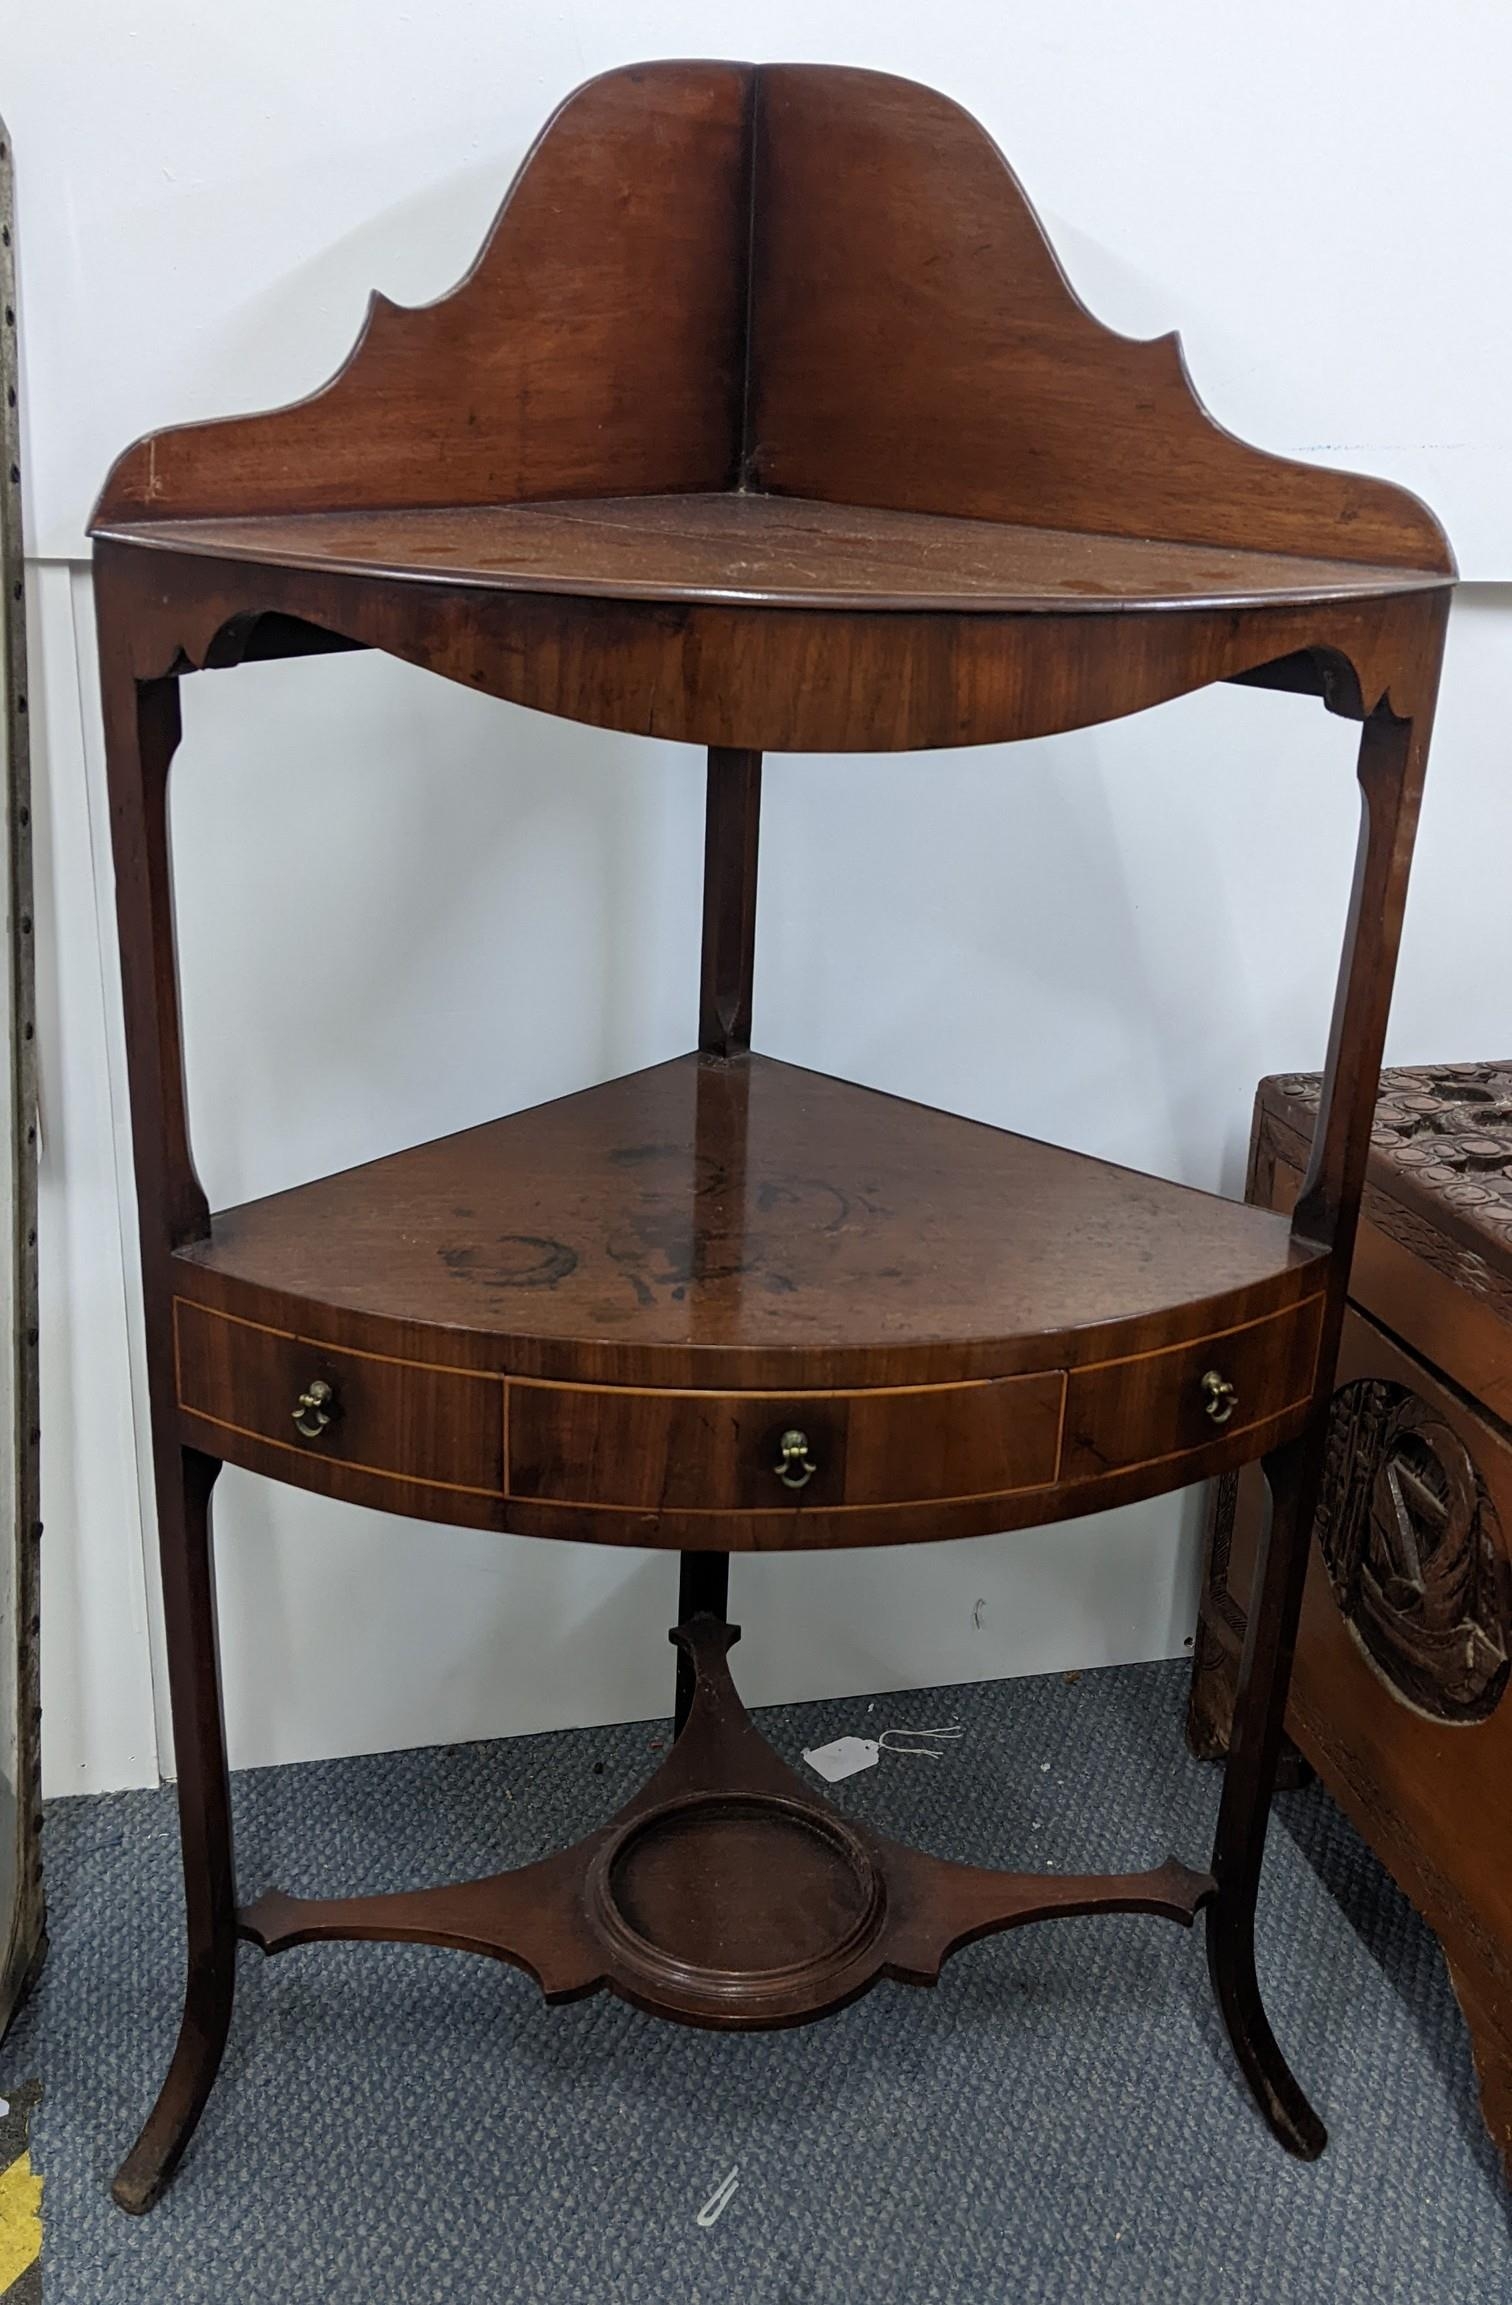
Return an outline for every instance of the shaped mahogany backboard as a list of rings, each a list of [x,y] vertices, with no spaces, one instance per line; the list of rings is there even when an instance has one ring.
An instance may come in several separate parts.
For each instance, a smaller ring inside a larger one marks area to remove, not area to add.
[[[377,299],[349,363],[323,391],[287,410],[151,435],[118,462],[96,512],[96,525],[198,515],[512,502],[522,499],[749,487],[840,502],[1452,571],[1449,549],[1433,517],[1406,490],[1264,455],[1214,425],[1192,391],[1175,337],[1132,341],[1101,326],[1074,296],[1015,177],[977,122],[947,98],[908,81],[839,67],[666,62],[625,68],[588,83],[560,107],[529,154],[475,267],[449,298],[412,310]]]
[[[587,83],[558,108],[525,160],[471,272],[438,303],[407,309],[375,295],[357,345],[339,374],[313,397],[272,413],[150,434],[115,464],[93,522],[247,513],[505,503],[523,498],[726,488],[736,477],[743,375],[748,215],[749,69],[741,65],[660,63],[619,71]]]
[[[996,145],[970,115],[935,91],[874,73],[773,65],[764,71],[758,119],[749,465],[758,484],[773,491],[917,511],[1450,571],[1453,565],[1439,524],[1413,495],[1389,484],[1276,458],[1238,441],[1210,419],[1190,384],[1177,337],[1126,339],[1098,323],[1073,294],[1031,206]]]

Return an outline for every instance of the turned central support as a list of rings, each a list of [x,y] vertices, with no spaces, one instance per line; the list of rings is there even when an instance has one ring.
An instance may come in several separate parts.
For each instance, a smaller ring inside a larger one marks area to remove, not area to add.
[[[679,1588],[678,1621],[680,1626],[702,1617],[723,1623],[728,1614],[729,1578],[729,1554],[722,1552],[689,1552],[679,1555]],[[677,1645],[674,1723],[674,1736],[681,1736],[691,1712],[696,1674],[692,1654],[685,1644]]]

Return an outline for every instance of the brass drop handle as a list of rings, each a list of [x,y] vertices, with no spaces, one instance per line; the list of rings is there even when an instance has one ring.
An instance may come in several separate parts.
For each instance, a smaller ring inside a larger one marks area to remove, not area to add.
[[[332,1422],[335,1414],[335,1395],[332,1385],[323,1379],[316,1379],[302,1392],[292,1413],[293,1423],[305,1438],[318,1439]]]
[[[1237,1389],[1215,1369],[1208,1369],[1200,1379],[1204,1412],[1215,1425],[1222,1426],[1229,1422],[1238,1404]]]
[[[811,1455],[808,1437],[802,1430],[791,1427],[780,1436],[778,1460],[772,1469],[785,1487],[795,1490],[803,1488],[819,1469]]]

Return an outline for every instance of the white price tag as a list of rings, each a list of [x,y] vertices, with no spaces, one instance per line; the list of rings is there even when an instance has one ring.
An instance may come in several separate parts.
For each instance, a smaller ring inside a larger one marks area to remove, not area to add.
[[[804,1750],[803,1759],[826,1781],[835,1782],[878,1764],[880,1749],[878,1742],[853,1736],[844,1736],[818,1748]]]

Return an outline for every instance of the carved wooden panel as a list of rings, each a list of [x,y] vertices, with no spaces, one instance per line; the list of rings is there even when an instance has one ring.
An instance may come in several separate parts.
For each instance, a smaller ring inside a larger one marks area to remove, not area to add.
[[[1499,1516],[1467,1447],[1445,1421],[1409,1387],[1370,1377],[1342,1386],[1333,1403],[1317,1532],[1337,1604],[1372,1661],[1397,1694],[1421,1710],[1448,1722],[1481,1721],[1496,1707],[1507,1684],[1512,1633],[1512,1577]]]
[[[1512,1317],[1512,1062],[1395,1068],[1382,1072],[1371,1141],[1372,1173],[1364,1199],[1367,1219],[1415,1256]],[[1297,1164],[1317,1114],[1321,1075],[1282,1076],[1262,1087],[1261,1131],[1279,1156]]]
[[[1449,1205],[1475,1209],[1477,1220],[1493,1226],[1512,1243],[1512,1062],[1449,1066],[1395,1067],[1382,1073],[1371,1144],[1405,1175],[1436,1190]],[[1274,1086],[1281,1097],[1315,1111],[1322,1081],[1319,1074],[1281,1077]]]

